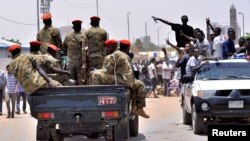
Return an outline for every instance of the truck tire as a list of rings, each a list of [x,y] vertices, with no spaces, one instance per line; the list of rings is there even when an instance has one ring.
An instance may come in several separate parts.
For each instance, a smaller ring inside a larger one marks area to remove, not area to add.
[[[187,112],[183,104],[182,108],[183,120],[183,124],[188,125],[190,125],[192,121],[191,114]]]
[[[36,133],[36,140],[39,141],[48,141],[50,137],[49,127],[44,126],[43,121],[40,121],[38,120],[37,128]]]
[[[129,117],[128,115],[124,117],[119,121],[118,125],[113,127],[114,128],[113,133],[113,141],[128,141],[129,137]]]
[[[192,124],[193,132],[196,134],[203,134],[204,132],[205,126],[204,122],[204,118],[200,116],[198,116],[196,112],[195,106],[193,103],[192,108]]]
[[[134,115],[134,118],[129,118],[129,125],[130,137],[134,137],[138,135],[139,127],[139,119],[138,115]]]

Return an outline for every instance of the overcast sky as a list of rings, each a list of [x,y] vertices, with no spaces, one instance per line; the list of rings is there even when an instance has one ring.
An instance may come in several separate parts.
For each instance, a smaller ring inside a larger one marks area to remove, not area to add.
[[[99,0],[99,17],[101,17],[101,21],[100,26],[104,28],[109,34],[111,38],[118,39],[124,39],[128,38],[127,17],[127,12],[132,12],[129,14],[130,24],[130,36],[131,40],[145,36],[145,22],[147,22],[148,35],[150,35],[153,42],[157,45],[157,28],[160,28],[160,44],[165,44],[164,38],[166,38],[169,32],[171,41],[175,43],[174,33],[170,28],[170,27],[161,23],[155,24],[151,17],[152,16],[156,16],[170,21],[176,23],[181,23],[180,17],[185,14],[189,17],[189,22],[187,23],[195,28],[198,27],[205,30],[205,18],[210,16],[211,22],[217,22],[220,24],[225,24],[229,25],[229,10],[231,5],[234,4],[238,12],[244,13],[245,17],[245,32],[250,32],[250,25],[249,27],[250,19],[250,0]],[[36,0],[1,0],[0,17],[0,37],[19,39],[23,43],[27,43],[36,38],[37,28],[36,24],[37,20],[36,5]],[[53,16],[53,25],[57,27],[68,25],[71,25],[71,21],[74,19],[79,19],[83,20],[83,28],[89,28],[89,17],[97,15],[96,4],[96,0],[53,0],[51,4],[51,12]],[[237,14],[237,18],[240,26],[242,26],[242,15]],[[23,24],[18,24],[13,22],[18,22]],[[12,21],[12,22],[5,20],[7,19]],[[22,25],[24,24],[30,24],[32,25]],[[41,23],[41,28],[44,26]]]

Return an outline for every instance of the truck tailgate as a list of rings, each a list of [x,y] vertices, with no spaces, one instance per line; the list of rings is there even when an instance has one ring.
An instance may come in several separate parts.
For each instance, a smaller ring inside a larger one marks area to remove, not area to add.
[[[74,114],[78,113],[87,119],[92,118],[94,120],[99,117],[100,118],[103,111],[119,111],[119,116],[123,116],[125,114],[127,101],[129,97],[126,92],[125,86],[104,85],[106,86],[87,85],[89,86],[72,86],[53,88],[46,88],[37,90],[36,92],[29,97],[29,101],[31,109],[31,113],[33,117],[37,118],[37,113],[48,112],[54,113],[55,118],[60,118],[64,117],[64,119],[71,118]]]

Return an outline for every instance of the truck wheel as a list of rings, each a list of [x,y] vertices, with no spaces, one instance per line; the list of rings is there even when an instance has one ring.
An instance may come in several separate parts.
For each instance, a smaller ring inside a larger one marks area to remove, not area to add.
[[[204,133],[205,126],[204,123],[204,118],[200,116],[198,116],[195,109],[195,105],[193,103],[192,110],[192,124],[193,132],[196,134],[200,134]]]
[[[189,125],[189,123],[190,125],[192,121],[191,117],[191,114],[187,112],[183,104],[182,108],[183,120],[183,124]]]
[[[44,126],[43,122],[38,120],[37,128],[36,133],[36,137],[37,141],[47,141],[49,139],[50,135],[50,133],[48,127]]]
[[[129,138],[129,117],[128,115],[124,117],[119,121],[119,122],[117,126],[114,126],[113,135],[113,141],[127,141]]]
[[[138,135],[139,127],[139,119],[138,115],[134,115],[134,118],[129,118],[129,125],[130,137],[134,137]]]

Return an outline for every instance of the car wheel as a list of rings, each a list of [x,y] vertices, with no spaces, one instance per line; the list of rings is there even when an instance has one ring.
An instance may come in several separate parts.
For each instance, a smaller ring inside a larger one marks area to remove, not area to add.
[[[190,125],[192,121],[191,114],[187,112],[184,105],[182,107],[183,120],[183,124],[189,125],[189,123]]]
[[[204,133],[205,126],[204,123],[204,118],[202,116],[198,116],[196,112],[195,106],[193,103],[192,108],[192,124],[193,132],[196,134],[200,134]]]

